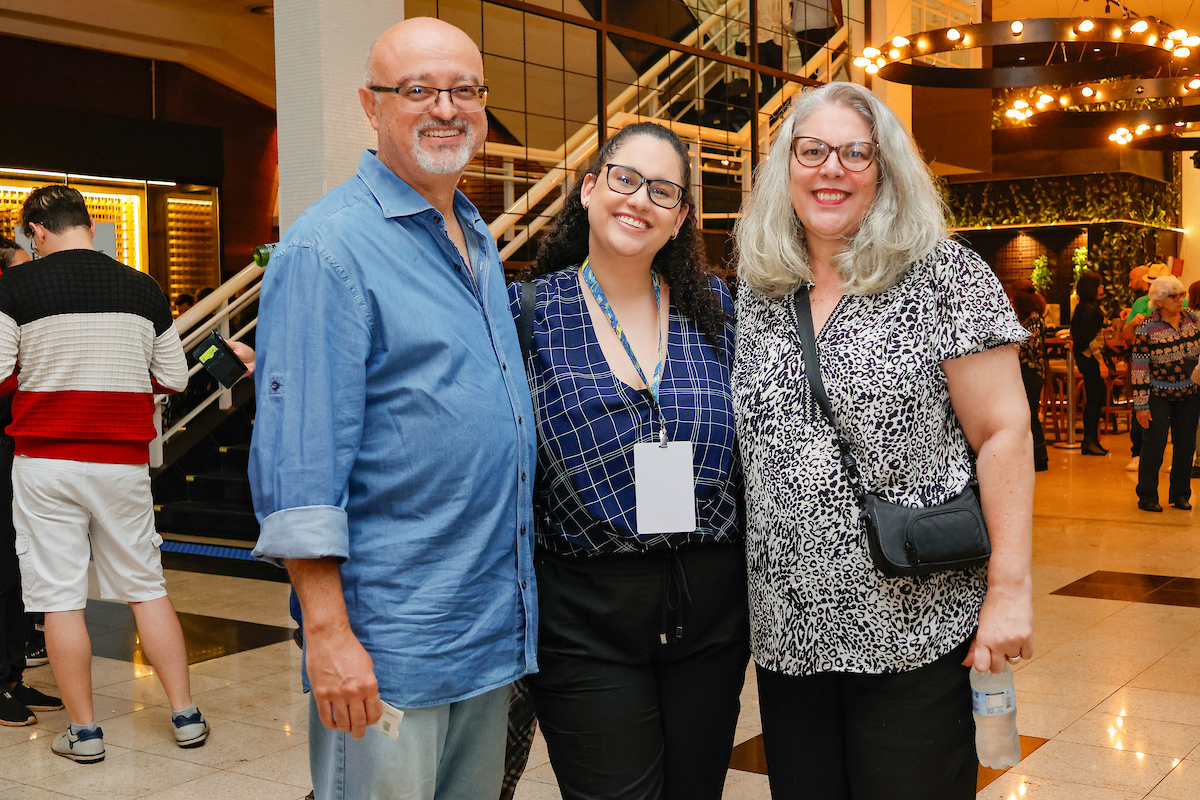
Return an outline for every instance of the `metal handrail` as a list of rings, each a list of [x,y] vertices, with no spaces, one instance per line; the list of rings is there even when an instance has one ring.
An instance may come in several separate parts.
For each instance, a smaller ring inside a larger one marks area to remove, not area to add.
[[[174,327],[181,337],[183,347],[186,353],[211,332],[217,329],[226,340],[239,341],[257,326],[257,318],[250,321],[235,333],[230,334],[229,323],[232,316],[243,311],[258,298],[264,269],[253,262],[175,320]],[[163,463],[165,445],[201,413],[215,403],[226,409],[232,407],[232,390],[219,387],[164,431],[162,415],[164,396],[160,395],[155,407],[154,424],[159,433],[150,445],[149,463],[151,467],[160,467]],[[203,368],[197,363],[186,372],[189,380]]]

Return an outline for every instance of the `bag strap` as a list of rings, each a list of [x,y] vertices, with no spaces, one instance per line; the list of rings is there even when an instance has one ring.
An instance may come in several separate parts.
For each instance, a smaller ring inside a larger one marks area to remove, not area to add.
[[[793,298],[796,314],[796,327],[800,340],[803,358],[802,363],[812,394],[832,427],[839,447],[841,465],[846,472],[852,488],[860,507],[860,516],[864,513],[866,496],[857,463],[852,454],[849,447],[840,434],[832,408],[822,380],[815,339],[815,329],[813,321],[809,294],[811,286],[802,286],[794,293]]]
[[[520,310],[517,325],[517,330],[524,361],[528,361],[530,355],[534,348],[534,319],[536,300],[536,285],[530,281],[519,281],[518,285],[520,289]]]

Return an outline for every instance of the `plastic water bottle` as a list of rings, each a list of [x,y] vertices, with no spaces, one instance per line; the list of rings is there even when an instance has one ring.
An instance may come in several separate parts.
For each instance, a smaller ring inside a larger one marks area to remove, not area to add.
[[[976,747],[979,762],[986,767],[1001,769],[1014,766],[1020,761],[1021,755],[1016,720],[1017,715],[1015,689],[1012,671],[1006,662],[1003,673],[981,672],[973,668],[969,669],[973,711],[976,730]]]

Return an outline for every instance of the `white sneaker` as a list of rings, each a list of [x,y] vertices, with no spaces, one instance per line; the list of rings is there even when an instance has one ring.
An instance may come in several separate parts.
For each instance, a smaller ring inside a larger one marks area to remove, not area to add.
[[[1128,463],[1125,468],[1127,472],[1137,472],[1139,469],[1140,460],[1140,456],[1134,456]]]

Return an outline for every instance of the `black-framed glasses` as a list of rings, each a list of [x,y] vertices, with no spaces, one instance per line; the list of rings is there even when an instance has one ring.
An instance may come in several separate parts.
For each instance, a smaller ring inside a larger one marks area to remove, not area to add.
[[[374,92],[394,93],[399,96],[401,109],[413,113],[425,113],[435,108],[442,93],[447,93],[453,106],[459,111],[474,112],[482,110],[485,106],[489,88],[484,85],[466,85],[447,88],[440,88],[417,85],[404,85],[389,87],[371,85],[366,88]]]
[[[836,152],[843,167],[851,172],[860,172],[865,170],[874,162],[879,148],[871,142],[852,141],[835,147],[819,139],[812,137],[795,137],[792,144],[792,152],[798,163],[807,167],[819,167],[825,163],[831,153]]]
[[[610,163],[605,165],[607,169],[607,183],[610,189],[624,195],[634,195],[645,183],[649,198],[654,204],[665,209],[674,209],[679,205],[686,193],[683,186],[664,179],[648,179],[632,168]]]

